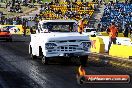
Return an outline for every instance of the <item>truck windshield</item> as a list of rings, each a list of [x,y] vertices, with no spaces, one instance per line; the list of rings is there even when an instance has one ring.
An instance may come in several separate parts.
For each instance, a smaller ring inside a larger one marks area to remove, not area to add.
[[[49,23],[44,23],[43,25],[43,29],[48,29],[48,31],[53,32],[76,32],[77,30],[77,24],[72,22],[47,22]]]

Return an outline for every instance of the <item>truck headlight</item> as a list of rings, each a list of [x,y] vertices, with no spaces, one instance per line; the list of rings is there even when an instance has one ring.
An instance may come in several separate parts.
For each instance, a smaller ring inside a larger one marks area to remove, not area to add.
[[[57,45],[53,43],[46,43],[45,46],[46,49],[54,49]]]
[[[91,42],[82,42],[81,44],[82,48],[86,51],[88,51],[88,49],[91,45]]]

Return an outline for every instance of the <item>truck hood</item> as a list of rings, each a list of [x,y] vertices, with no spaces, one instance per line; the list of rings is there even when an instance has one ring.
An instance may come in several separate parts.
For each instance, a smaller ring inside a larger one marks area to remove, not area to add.
[[[57,33],[52,32],[50,33],[45,33],[41,36],[44,36],[47,41],[59,41],[63,40],[61,41],[66,40],[89,40],[89,37],[85,35],[81,34],[80,34],[77,32],[73,32],[69,33],[68,31],[68,33],[64,33],[56,32]]]

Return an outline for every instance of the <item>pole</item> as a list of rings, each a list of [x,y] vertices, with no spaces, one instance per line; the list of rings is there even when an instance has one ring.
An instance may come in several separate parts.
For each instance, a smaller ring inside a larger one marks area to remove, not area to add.
[[[70,5],[71,3],[71,12],[72,10],[72,6],[73,8],[72,4],[72,0],[71,1]]]

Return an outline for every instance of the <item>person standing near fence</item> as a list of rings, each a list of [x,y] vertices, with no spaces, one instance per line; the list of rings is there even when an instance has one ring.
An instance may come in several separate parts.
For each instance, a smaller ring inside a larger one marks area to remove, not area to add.
[[[109,34],[109,39],[108,52],[109,52],[112,42],[114,44],[116,44],[116,39],[117,41],[116,37],[118,36],[118,30],[116,26],[115,27],[115,22],[112,22],[111,26],[107,29],[107,33]]]
[[[130,36],[131,38],[132,36],[132,24],[129,24]]]
[[[23,31],[23,36],[26,36],[26,27],[23,23],[22,25]]]
[[[123,32],[124,37],[128,37],[129,31],[129,25],[127,24],[126,23],[125,28]]]

